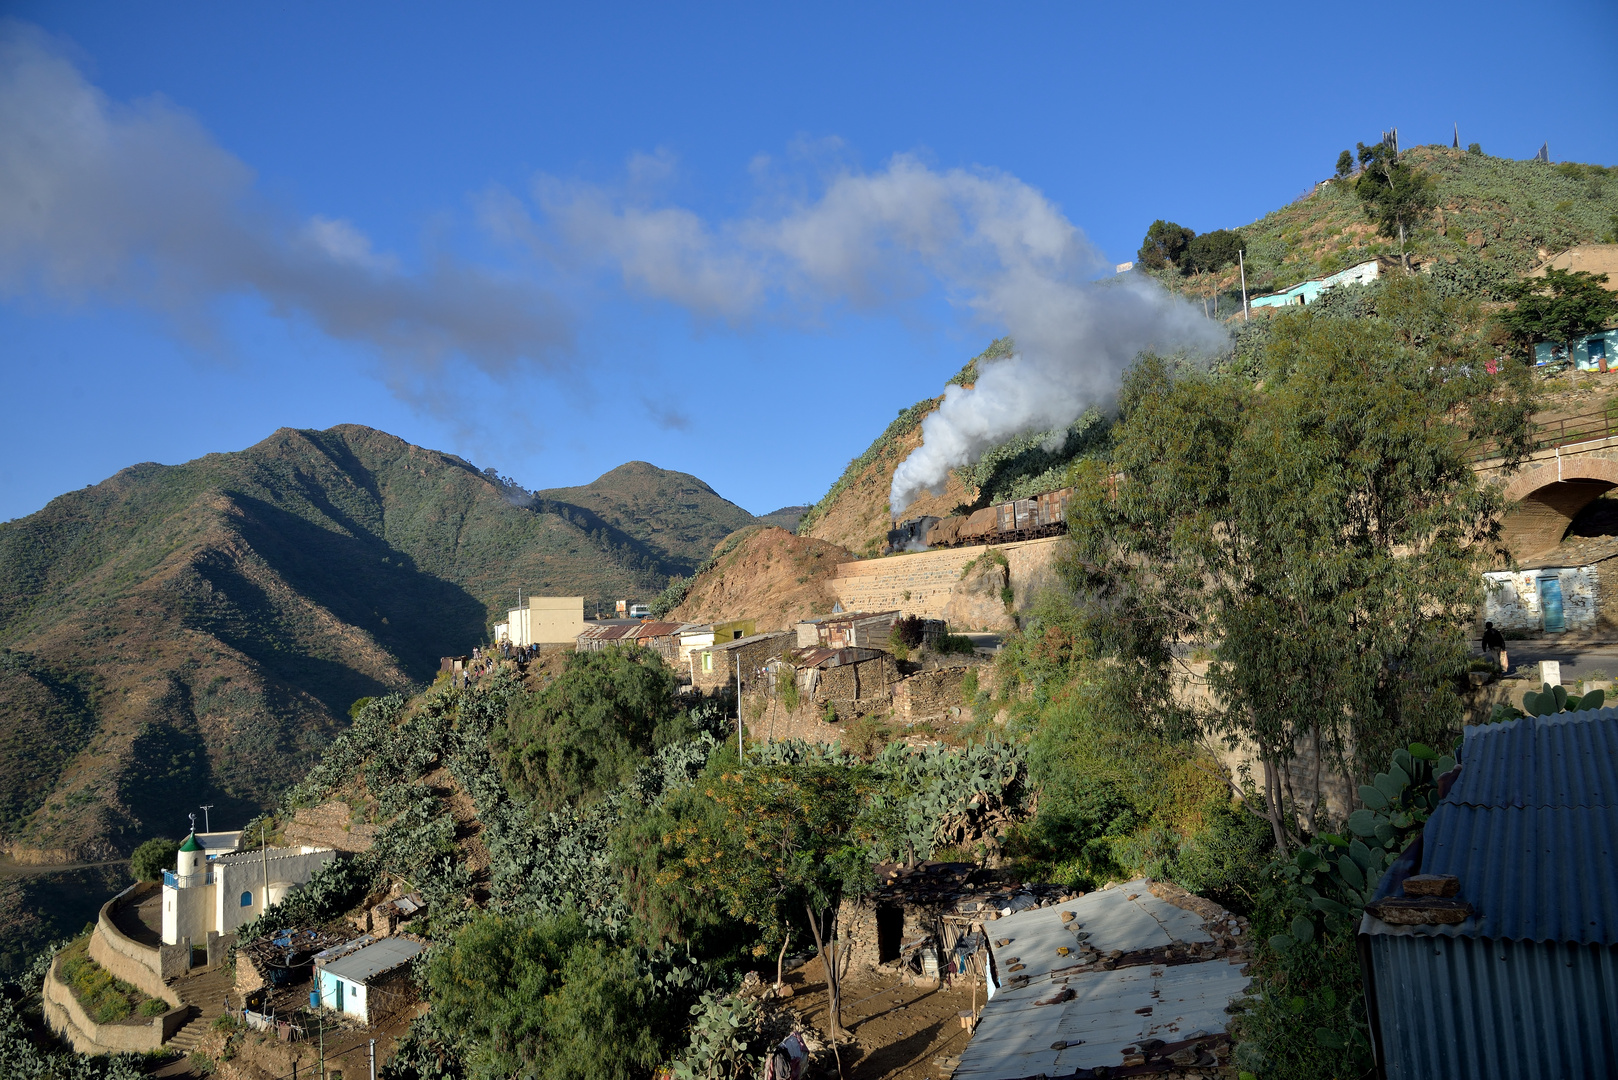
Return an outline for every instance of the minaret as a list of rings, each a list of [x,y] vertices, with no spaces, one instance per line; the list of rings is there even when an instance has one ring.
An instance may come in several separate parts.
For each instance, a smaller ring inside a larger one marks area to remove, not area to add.
[[[205,851],[197,841],[193,830],[178,849],[176,874],[177,886],[183,888],[203,886],[206,882],[206,858]]]

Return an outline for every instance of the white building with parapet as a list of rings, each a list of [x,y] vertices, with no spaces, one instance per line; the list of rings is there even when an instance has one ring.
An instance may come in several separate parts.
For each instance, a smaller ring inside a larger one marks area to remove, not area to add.
[[[309,881],[313,874],[336,857],[334,849],[313,847],[234,850],[236,845],[205,846],[193,832],[179,848],[176,871],[164,871],[162,891],[162,942],[167,945],[189,943],[200,948],[212,935],[228,935]]]

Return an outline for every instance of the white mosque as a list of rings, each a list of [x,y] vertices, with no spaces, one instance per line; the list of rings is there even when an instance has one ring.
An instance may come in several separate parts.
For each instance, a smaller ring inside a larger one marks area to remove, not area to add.
[[[162,891],[162,942],[167,945],[188,943],[200,948],[211,936],[231,933],[310,880],[314,873],[337,856],[333,849],[317,847],[241,849],[241,832],[198,834],[193,829],[179,848],[176,871],[164,871]]]

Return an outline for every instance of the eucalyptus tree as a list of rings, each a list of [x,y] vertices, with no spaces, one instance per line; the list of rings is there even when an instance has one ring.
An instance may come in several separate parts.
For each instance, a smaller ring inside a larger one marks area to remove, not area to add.
[[[1285,770],[1306,738],[1318,749],[1317,766],[1364,778],[1399,744],[1440,738],[1459,723],[1457,681],[1466,668],[1468,631],[1483,590],[1478,571],[1497,546],[1500,489],[1481,482],[1471,467],[1472,453],[1485,445],[1511,458],[1525,446],[1532,393],[1528,374],[1515,365],[1497,375],[1487,372],[1482,317],[1474,306],[1436,299],[1421,280],[1400,278],[1378,291],[1370,317],[1338,319],[1304,310],[1280,315],[1251,375],[1219,374],[1145,356],[1125,377],[1110,463],[1087,463],[1074,472],[1081,490],[1070,517],[1073,582],[1107,609],[1116,655],[1144,686],[1166,686],[1177,656],[1207,648],[1210,700],[1192,717],[1203,732],[1252,743],[1265,774],[1268,816],[1278,845],[1286,851],[1290,832],[1282,797]]]

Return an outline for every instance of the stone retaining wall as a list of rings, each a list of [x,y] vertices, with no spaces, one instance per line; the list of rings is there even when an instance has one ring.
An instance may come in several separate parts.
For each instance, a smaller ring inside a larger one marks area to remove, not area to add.
[[[286,824],[283,830],[286,846],[294,848],[301,846],[332,849],[341,852],[358,853],[370,850],[380,826],[352,823],[351,808],[344,802],[330,801],[314,807],[297,809],[292,821]]]
[[[144,1053],[160,1049],[188,1020],[191,1010],[185,1006],[174,1007],[142,1024],[98,1024],[89,1018],[69,987],[59,977],[59,957],[53,959],[43,985],[44,1013],[46,1022],[52,1031],[69,1042],[78,1053],[99,1054],[125,1052]]]
[[[161,887],[151,882],[141,882],[129,887],[102,906],[88,948],[89,957],[116,977],[135,986],[148,995],[178,1007],[180,999],[164,982],[165,975],[184,974],[189,967],[189,950],[182,946],[156,948],[135,942],[122,933],[113,922],[112,913],[120,903],[137,902]],[[168,971],[180,957],[172,955],[177,950],[184,953],[184,965],[177,971]]]
[[[830,583],[842,606],[849,611],[881,611],[897,609],[906,614],[951,621],[953,630],[1008,630],[1014,625],[1000,598],[998,585],[979,597],[971,587],[984,582],[961,580],[966,566],[992,549],[988,546],[954,547],[839,564],[836,577]],[[1013,608],[1023,610],[1040,589],[1055,582],[1055,561],[1065,537],[1057,536],[992,546],[1007,560],[1005,583],[1013,587]]]
[[[893,702],[895,719],[906,725],[952,718],[959,715],[958,711],[964,707],[963,679],[969,668],[964,666],[919,672],[900,681],[894,688]]]

